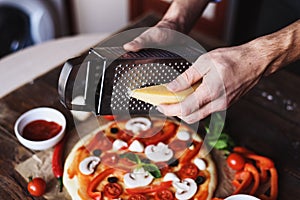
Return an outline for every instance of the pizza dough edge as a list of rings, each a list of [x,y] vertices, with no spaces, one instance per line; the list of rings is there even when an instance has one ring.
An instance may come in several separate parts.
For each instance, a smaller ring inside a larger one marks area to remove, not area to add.
[[[110,122],[105,125],[101,126],[93,131],[89,134],[85,135],[82,139],[77,142],[71,150],[67,157],[65,161],[64,167],[63,180],[64,186],[67,190],[72,199],[80,200],[81,199],[78,193],[79,186],[77,184],[77,177],[70,179],[68,175],[67,170],[71,165],[74,158],[76,154],[77,149],[85,144],[90,140],[92,139],[94,135],[96,135],[99,131],[104,130],[110,126],[110,125],[115,122]],[[208,190],[208,196],[207,200],[210,200],[213,196],[216,190],[217,184],[217,175],[216,166],[214,160],[212,159],[212,155],[205,152],[206,156],[204,158],[208,160],[209,165],[207,169],[210,173],[210,180]],[[204,140],[193,130],[193,133],[197,140],[202,141]],[[184,129],[191,130],[187,125],[183,125],[184,128]],[[172,121],[180,125],[181,126],[182,124],[174,120],[170,119]]]
[[[104,130],[112,124],[114,122],[111,122],[99,127],[90,133],[86,135],[78,141],[76,143],[71,150],[67,156],[66,160],[65,160],[63,176],[63,182],[64,186],[68,192],[72,199],[81,200],[80,196],[78,195],[78,191],[79,187],[77,183],[77,177],[75,176],[74,178],[70,179],[67,171],[72,164],[73,159],[74,160],[76,153],[77,149],[84,145],[90,140],[92,139],[94,135],[96,135],[99,131]]]

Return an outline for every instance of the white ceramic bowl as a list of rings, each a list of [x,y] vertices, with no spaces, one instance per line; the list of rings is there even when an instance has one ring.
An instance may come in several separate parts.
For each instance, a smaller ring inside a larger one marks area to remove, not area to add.
[[[63,114],[57,110],[52,108],[44,107],[39,107],[41,108],[36,108],[28,111],[24,113],[19,117],[15,123],[14,128],[15,134],[20,143],[24,145],[26,147],[33,150],[44,150],[52,147],[56,145],[63,137],[65,132],[66,126],[66,120]],[[51,138],[46,140],[38,141],[32,141],[24,138],[22,135],[23,130],[27,124],[36,120],[43,120],[55,122],[63,127],[62,128],[61,130],[58,134]]]
[[[239,195],[234,195],[230,196],[223,200],[261,200],[253,196],[249,195],[241,194],[237,194]]]

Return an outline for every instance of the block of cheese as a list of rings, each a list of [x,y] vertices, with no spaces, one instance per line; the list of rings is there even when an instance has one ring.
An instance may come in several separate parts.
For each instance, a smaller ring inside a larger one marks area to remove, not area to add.
[[[172,92],[167,89],[166,84],[164,84],[152,86],[136,89],[131,92],[130,96],[142,101],[149,103],[153,105],[168,104],[177,103],[182,101],[189,95],[198,87],[200,83],[198,83],[185,90],[178,92]]]

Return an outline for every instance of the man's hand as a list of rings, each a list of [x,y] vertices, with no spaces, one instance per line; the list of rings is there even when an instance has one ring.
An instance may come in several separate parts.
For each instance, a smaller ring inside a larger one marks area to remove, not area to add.
[[[132,41],[127,43],[123,46],[124,49],[128,51],[136,52],[144,48],[147,48],[152,47],[150,48],[165,46],[172,44],[177,43],[177,42],[174,35],[176,29],[177,31],[177,25],[173,23],[170,21],[162,20],[155,26],[150,28],[137,37]]]
[[[202,79],[202,82],[196,90],[182,102],[177,104],[161,105],[157,108],[167,116],[177,116],[179,117],[188,123],[193,123],[206,117],[213,112],[224,110],[255,85],[263,74],[265,63],[261,60],[254,64],[249,48],[245,45],[243,46],[219,49],[218,49],[202,55],[198,59],[191,67],[173,81],[167,85],[168,89],[175,92],[185,89]]]
[[[173,36],[174,31],[178,31],[184,33],[188,33],[191,29],[196,21],[203,12],[210,0],[174,0],[160,22],[155,26],[150,28],[132,41],[127,43],[123,46],[125,50],[135,52],[143,48],[159,46],[166,46],[171,44],[173,45],[179,43]]]
[[[167,86],[169,90],[175,92],[183,90],[189,87],[202,79],[201,85],[193,93],[180,103],[167,105],[161,105],[157,108],[167,116],[178,116],[188,123],[193,123],[204,118],[214,112],[224,110],[231,105],[254,86],[260,79],[264,75],[268,75],[276,71],[287,64],[300,59],[300,20],[280,31],[254,40],[240,46],[217,49],[202,55],[197,60],[192,66],[170,83]]]

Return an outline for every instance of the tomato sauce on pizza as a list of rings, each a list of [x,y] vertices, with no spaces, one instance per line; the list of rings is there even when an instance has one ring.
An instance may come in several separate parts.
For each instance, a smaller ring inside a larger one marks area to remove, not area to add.
[[[116,199],[141,200],[145,199],[166,200],[178,199],[179,200],[186,200],[190,199],[199,200],[211,199],[217,184],[215,165],[209,154],[202,148],[203,144],[202,140],[197,133],[187,126],[180,123],[174,120],[157,118],[151,119],[144,117],[136,117],[127,120],[123,120],[112,122],[102,127],[81,139],[73,148],[67,158],[64,169],[64,184],[73,199],[93,199],[97,200]]]

